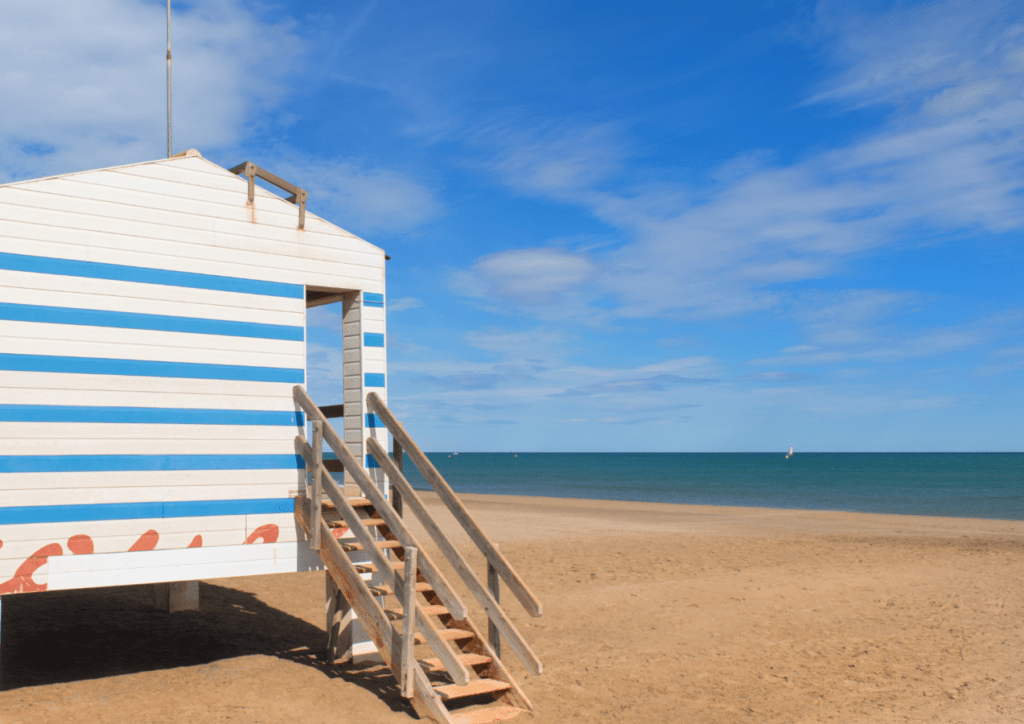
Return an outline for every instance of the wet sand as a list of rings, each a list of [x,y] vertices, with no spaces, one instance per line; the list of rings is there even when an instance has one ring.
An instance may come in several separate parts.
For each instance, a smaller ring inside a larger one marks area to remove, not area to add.
[[[542,677],[527,676],[510,653],[505,658],[537,708],[536,722],[1024,722],[1024,522],[467,495],[467,505],[542,600],[545,615],[530,619],[507,592],[502,602],[546,666]],[[370,663],[329,668],[316,658],[323,643],[323,572],[207,581],[201,584],[201,611],[168,615],[154,611],[149,586],[4,597],[0,722],[407,722],[415,720],[387,672]],[[483,557],[470,556],[479,573]],[[439,513],[447,530],[456,524]]]

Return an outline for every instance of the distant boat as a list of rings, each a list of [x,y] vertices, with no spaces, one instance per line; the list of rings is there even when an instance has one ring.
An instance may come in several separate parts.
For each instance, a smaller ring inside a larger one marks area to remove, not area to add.
[[[453,455],[459,455],[459,453],[457,452],[453,452]]]
[[[785,456],[787,460],[788,459],[793,456],[794,451],[792,446],[791,445],[788,454]]]

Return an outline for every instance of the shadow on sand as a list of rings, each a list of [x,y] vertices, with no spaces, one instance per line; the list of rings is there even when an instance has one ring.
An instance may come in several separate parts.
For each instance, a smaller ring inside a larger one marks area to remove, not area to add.
[[[4,690],[205,664],[220,660],[250,655],[269,655],[315,668],[331,678],[338,678],[372,692],[396,711],[413,711],[398,692],[397,683],[389,670],[378,663],[369,662],[330,666],[320,656],[325,636],[324,630],[262,602],[255,594],[200,581],[200,610],[168,614],[154,609],[153,586],[146,585],[22,594],[4,597],[2,650]]]

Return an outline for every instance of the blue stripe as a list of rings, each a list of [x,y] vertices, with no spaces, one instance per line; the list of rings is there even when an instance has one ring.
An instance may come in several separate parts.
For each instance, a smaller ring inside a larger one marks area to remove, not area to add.
[[[365,373],[364,377],[365,379],[365,386],[370,387],[386,387],[385,378],[385,374],[381,373]]]
[[[296,383],[304,383],[304,370],[300,369],[192,363],[130,360],[95,358],[8,354],[0,353],[0,370],[87,374],[231,380]]]
[[[384,428],[385,426],[382,420],[376,414],[372,413],[366,413],[366,427],[373,428]]]
[[[371,347],[385,347],[385,339],[384,334],[378,333],[364,333],[364,346]]]
[[[304,341],[304,327],[292,326],[137,313],[0,303],[0,319],[15,321],[149,330],[298,341]]]
[[[300,456],[291,454],[266,454],[262,455],[49,455],[27,456],[0,456],[0,473],[40,473],[75,472],[229,470],[304,469],[304,462]]]
[[[124,520],[154,518],[171,518],[292,513],[295,502],[290,498],[271,498],[204,501],[180,501],[38,506],[24,506],[0,508],[0,525],[111,520]]]
[[[384,294],[373,293],[363,292],[363,303],[368,306],[380,307],[384,307]]]
[[[253,294],[298,299],[304,299],[305,294],[303,285],[203,274],[54,258],[0,253],[0,269],[67,276],[103,279]]]
[[[99,407],[32,405],[0,405],[0,422],[111,423],[227,425],[278,426],[305,426],[303,412],[287,411],[232,410],[125,407]]]

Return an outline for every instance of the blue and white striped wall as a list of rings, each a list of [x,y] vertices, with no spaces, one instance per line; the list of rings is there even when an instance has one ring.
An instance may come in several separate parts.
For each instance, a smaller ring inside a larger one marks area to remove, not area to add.
[[[0,594],[42,585],[54,589],[302,570],[319,566],[297,534],[291,500],[305,477],[293,440],[305,424],[292,399],[292,385],[305,383],[305,286],[370,289],[370,299],[383,294],[383,252],[308,214],[305,233],[295,230],[294,207],[259,189],[255,205],[247,206],[246,182],[196,156],[0,187]],[[382,307],[378,319],[366,320],[368,351],[360,360],[368,375],[386,374],[383,347],[373,346],[384,332]]]
[[[385,299],[383,294],[362,292],[363,342],[363,400],[371,392],[375,392],[387,403],[386,349],[385,345],[386,329]],[[364,450],[366,465],[376,483],[386,492],[386,479],[377,461],[366,452],[365,439],[375,436],[387,450],[387,431],[382,422],[375,414],[365,411],[363,416],[364,436]]]

